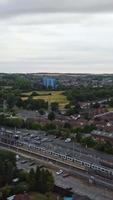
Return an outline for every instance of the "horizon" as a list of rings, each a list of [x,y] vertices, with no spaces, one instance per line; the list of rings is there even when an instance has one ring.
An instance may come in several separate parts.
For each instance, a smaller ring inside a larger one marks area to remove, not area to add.
[[[13,73],[15,72],[8,72],[10,73],[6,72],[0,72],[0,74],[5,74],[10,75],[15,74],[13,75],[17,74],[21,74],[24,75],[25,74],[29,74],[27,75],[31,74],[36,75],[34,74],[41,75],[47,75],[45,74],[50,75],[81,75],[79,76],[84,75],[93,75],[100,76],[98,75],[106,76],[110,76],[108,75],[112,76],[113,74],[113,73],[82,73],[84,72],[79,73],[75,73],[71,72],[73,73],[61,72],[62,73],[58,72],[33,72],[35,73],[29,72],[25,72],[21,73],[19,72]]]

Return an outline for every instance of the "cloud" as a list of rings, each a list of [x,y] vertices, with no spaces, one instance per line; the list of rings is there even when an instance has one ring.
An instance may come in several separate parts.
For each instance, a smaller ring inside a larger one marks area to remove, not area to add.
[[[78,0],[80,1],[72,0],[32,0],[0,0],[0,16],[2,17],[6,17],[26,13],[36,13],[61,12],[83,12],[89,13],[96,12],[112,12],[113,10],[113,0]]]
[[[0,23],[0,42],[1,46],[0,51],[0,71],[9,72],[36,72],[40,71],[63,72],[105,72],[103,71],[113,72],[113,58],[112,54],[113,50],[113,25],[113,14],[79,14],[66,14],[51,13],[47,14],[41,14],[23,15],[19,16],[14,19],[5,19],[5,21]]]
[[[78,0],[80,1],[72,0],[0,0],[0,68],[0,72],[38,72],[42,71],[59,72],[108,72],[113,72],[113,58],[112,54],[113,50],[113,16],[112,12],[113,6],[113,0]]]

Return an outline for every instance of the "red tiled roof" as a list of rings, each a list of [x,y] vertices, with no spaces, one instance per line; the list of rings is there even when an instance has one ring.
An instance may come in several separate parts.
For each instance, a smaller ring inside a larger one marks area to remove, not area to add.
[[[14,200],[31,200],[29,196],[26,194],[18,194],[20,195],[16,195],[14,198]]]

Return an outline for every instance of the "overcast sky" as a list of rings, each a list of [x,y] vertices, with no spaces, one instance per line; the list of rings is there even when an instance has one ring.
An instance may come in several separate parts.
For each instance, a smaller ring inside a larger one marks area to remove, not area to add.
[[[43,0],[0,0],[0,72],[63,72],[86,73],[113,73],[113,0]]]

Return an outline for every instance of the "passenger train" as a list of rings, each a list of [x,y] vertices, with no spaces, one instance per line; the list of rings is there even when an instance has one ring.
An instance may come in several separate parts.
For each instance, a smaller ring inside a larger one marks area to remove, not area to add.
[[[52,156],[60,159],[64,161],[68,161],[70,163],[76,164],[75,165],[76,168],[78,166],[79,169],[83,169],[82,167],[84,166],[84,168],[86,171],[96,171],[94,172],[104,177],[106,177],[112,179],[113,179],[113,169],[110,169],[106,167],[101,166],[101,165],[99,166],[93,163],[91,163],[75,158],[71,157],[61,154],[48,150],[44,149],[45,148],[35,147],[36,150],[41,152],[45,154],[48,154]]]

